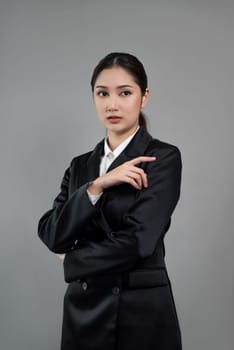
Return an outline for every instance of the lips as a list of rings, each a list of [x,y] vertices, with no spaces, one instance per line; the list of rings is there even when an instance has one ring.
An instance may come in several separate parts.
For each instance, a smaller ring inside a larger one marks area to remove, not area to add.
[[[113,123],[119,122],[122,118],[119,116],[110,116],[106,118],[108,119],[108,120]]]

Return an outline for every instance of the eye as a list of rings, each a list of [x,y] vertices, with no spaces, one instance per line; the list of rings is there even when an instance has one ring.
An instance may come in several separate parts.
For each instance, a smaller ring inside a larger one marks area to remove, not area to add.
[[[132,92],[128,90],[124,90],[126,91],[123,91],[119,94],[122,96],[128,96],[132,94]]]
[[[99,91],[98,90],[97,95],[101,97],[105,97],[109,94],[105,91]]]

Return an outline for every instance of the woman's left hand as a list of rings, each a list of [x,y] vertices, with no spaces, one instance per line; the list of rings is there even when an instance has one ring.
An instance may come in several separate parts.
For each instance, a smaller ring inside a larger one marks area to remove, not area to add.
[[[59,259],[63,262],[65,258],[66,254],[64,253],[62,254],[54,254],[57,255]]]

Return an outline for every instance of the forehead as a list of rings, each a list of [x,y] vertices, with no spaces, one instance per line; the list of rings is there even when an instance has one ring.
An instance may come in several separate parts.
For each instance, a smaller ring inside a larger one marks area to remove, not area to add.
[[[133,86],[137,86],[136,82],[134,81],[134,77],[127,71],[124,68],[120,67],[111,67],[113,68],[105,69],[99,74],[95,83],[95,86],[102,85],[102,86],[111,87],[128,84]]]

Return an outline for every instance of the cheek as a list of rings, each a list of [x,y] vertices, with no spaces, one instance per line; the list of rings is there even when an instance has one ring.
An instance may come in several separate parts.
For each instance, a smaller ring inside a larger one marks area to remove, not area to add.
[[[134,112],[140,110],[141,108],[141,101],[139,99],[135,99],[131,101],[132,102],[128,104],[127,107],[128,109],[134,111]]]
[[[102,111],[104,107],[104,103],[99,101],[97,102],[94,101],[94,103],[96,111]]]

